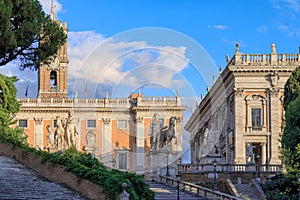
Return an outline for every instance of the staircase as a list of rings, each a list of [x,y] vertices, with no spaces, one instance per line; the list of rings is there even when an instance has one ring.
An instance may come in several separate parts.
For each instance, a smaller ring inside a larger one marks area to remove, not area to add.
[[[245,184],[234,184],[235,187],[237,191],[240,195],[243,200],[260,200],[259,196],[257,195],[252,183],[249,183]]]
[[[155,199],[158,200],[172,200],[177,199],[177,188],[174,188],[160,183],[154,182],[149,182],[150,189],[155,192]],[[206,198],[203,198],[190,194],[187,193],[180,190],[180,200],[203,200]]]

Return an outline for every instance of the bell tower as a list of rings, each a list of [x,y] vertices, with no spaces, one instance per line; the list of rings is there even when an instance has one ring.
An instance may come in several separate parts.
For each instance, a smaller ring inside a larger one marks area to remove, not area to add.
[[[67,86],[68,81],[67,77],[68,69],[67,45],[67,40],[59,49],[56,55],[51,58],[51,62],[48,64],[41,64],[41,65],[38,71],[38,98],[68,98],[68,84]],[[63,30],[67,36],[68,30],[66,22],[63,23],[58,20],[55,20],[55,15],[54,10],[55,6],[52,4],[51,8],[51,12],[50,16],[51,20],[58,24]]]

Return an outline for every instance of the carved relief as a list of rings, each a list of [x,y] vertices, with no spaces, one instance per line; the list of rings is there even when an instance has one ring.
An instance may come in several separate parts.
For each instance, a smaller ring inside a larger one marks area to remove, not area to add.
[[[276,87],[278,84],[279,76],[277,71],[275,71],[270,74],[270,78],[271,82],[270,82],[272,87]]]

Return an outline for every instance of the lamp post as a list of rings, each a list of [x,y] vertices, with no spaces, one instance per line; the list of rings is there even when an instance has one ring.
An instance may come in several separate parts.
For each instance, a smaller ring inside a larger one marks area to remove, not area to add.
[[[213,162],[214,170],[214,184],[213,191],[217,191],[218,189],[216,179],[216,170],[217,162],[216,158]]]
[[[257,155],[257,162],[258,160],[257,167],[257,178],[260,178],[260,155]]]
[[[180,171],[178,171],[177,175],[176,173],[177,181],[177,200],[180,200],[180,184],[181,178],[182,176]]]
[[[170,176],[169,171],[168,159],[169,155],[168,157],[169,154],[167,152],[167,166],[166,173],[166,177],[169,177]]]

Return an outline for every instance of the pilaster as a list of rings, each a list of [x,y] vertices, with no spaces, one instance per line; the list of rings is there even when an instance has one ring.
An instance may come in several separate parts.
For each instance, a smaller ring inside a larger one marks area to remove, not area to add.
[[[44,146],[43,141],[43,132],[44,134],[43,127],[43,118],[34,118],[34,127],[35,125],[34,132],[34,146],[43,149]]]

